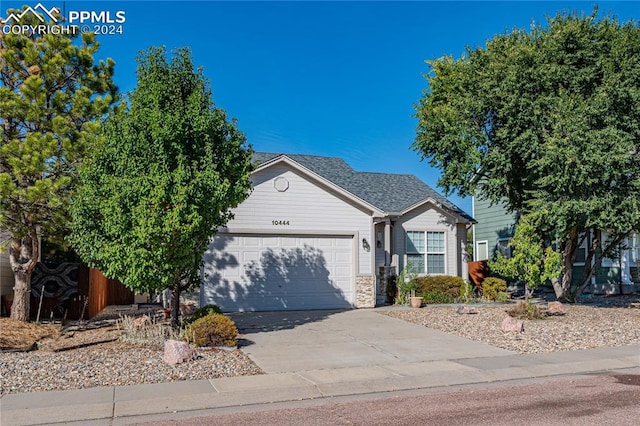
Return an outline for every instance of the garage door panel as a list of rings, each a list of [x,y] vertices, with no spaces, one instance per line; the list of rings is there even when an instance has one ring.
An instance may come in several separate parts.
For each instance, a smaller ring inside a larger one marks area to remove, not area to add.
[[[342,251],[340,252],[336,252],[335,255],[335,262],[341,264],[351,264],[352,262],[352,256],[351,252],[346,252]]]
[[[282,237],[280,238],[281,242],[280,246],[283,247],[291,247],[289,248],[297,247],[297,240],[296,238],[288,237]]]
[[[352,249],[352,239],[339,239],[335,241],[336,247],[336,248],[351,251]]]
[[[275,247],[279,246],[279,240],[281,240],[277,237],[262,237],[259,239],[260,243],[260,247]]]
[[[217,304],[225,311],[239,311],[348,308],[353,306],[355,282],[352,263],[352,237],[306,236],[263,236],[227,235],[216,237],[205,256],[205,260],[232,256],[238,261],[234,262],[222,263],[220,268],[213,273],[209,273],[208,262],[205,268],[208,276],[203,291],[203,304]],[[241,250],[224,251],[233,246],[240,246]]]
[[[335,239],[331,238],[318,238],[315,243],[317,247],[322,248],[331,248],[335,247],[336,244]]]
[[[235,238],[233,239],[237,239],[241,242],[241,246],[246,247],[258,247],[261,240],[257,237],[244,237],[242,238]]]
[[[252,262],[257,262],[260,260],[261,254],[258,250],[254,251],[253,250],[251,251],[244,251],[242,254],[243,263],[246,264]],[[238,272],[241,272],[241,269],[237,268]],[[237,256],[240,257],[240,255]]]
[[[336,266],[334,276],[337,278],[342,278],[342,279],[346,278],[350,278],[352,273],[351,268],[348,266]]]

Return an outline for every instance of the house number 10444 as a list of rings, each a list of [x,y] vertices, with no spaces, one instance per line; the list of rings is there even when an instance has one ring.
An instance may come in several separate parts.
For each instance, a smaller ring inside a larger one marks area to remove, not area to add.
[[[279,226],[286,225],[286,226],[290,225],[289,220],[272,220],[272,225],[277,226],[281,225]]]

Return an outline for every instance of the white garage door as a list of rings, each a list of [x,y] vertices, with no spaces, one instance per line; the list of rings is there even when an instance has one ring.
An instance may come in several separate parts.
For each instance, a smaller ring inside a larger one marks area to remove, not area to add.
[[[354,305],[353,236],[287,236],[230,234],[217,236],[204,257],[205,284],[202,290],[202,303],[219,305],[225,312],[238,311],[293,310],[347,308]]]

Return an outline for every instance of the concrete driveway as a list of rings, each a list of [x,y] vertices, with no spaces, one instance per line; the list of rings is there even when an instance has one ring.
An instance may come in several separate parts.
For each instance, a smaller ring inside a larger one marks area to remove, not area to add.
[[[350,367],[385,366],[436,361],[512,355],[512,352],[448,334],[377,313],[375,308],[343,311],[293,311],[238,313],[231,314],[245,340],[241,342],[242,350],[267,373],[278,373]]]

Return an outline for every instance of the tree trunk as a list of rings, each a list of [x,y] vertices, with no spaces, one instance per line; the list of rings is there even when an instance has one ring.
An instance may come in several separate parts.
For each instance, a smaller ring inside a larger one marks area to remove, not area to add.
[[[573,278],[573,263],[572,258],[567,256],[563,252],[562,258],[563,270],[561,286],[561,294],[558,300],[565,301],[569,301],[569,292]]]
[[[19,271],[14,272],[15,287],[14,285],[14,296],[11,311],[11,319],[26,322],[29,320],[30,312],[30,275],[20,269]]]
[[[573,278],[573,264],[577,248],[577,240],[579,232],[578,227],[574,226],[569,233],[562,250],[562,279],[558,284],[557,280],[552,280],[556,297],[558,300],[567,301]]]
[[[551,281],[554,291],[557,300],[558,299],[559,300],[563,298],[563,295],[562,286],[559,279],[556,277],[551,280]]]
[[[28,322],[30,313],[30,283],[31,275],[37,263],[39,255],[39,243],[36,229],[32,229],[29,235],[25,236],[20,239],[11,237],[9,251],[9,257],[10,265],[14,273],[14,298],[11,310],[11,319]]]
[[[595,256],[594,264],[599,265],[602,260],[612,248],[621,244],[628,234],[628,233],[624,234],[621,234],[609,241],[607,245],[596,258],[596,253],[598,246],[600,243],[599,239],[594,238],[588,255],[585,262],[585,270],[579,284],[572,294],[574,300],[582,294],[582,293],[590,283],[596,268],[591,266],[591,262]],[[620,251],[618,254],[619,259],[623,256]],[[620,261],[620,266],[622,265],[621,260]]]
[[[180,309],[180,299],[181,287],[179,282],[174,285],[172,293],[172,298],[171,305],[172,303],[171,312],[171,325],[173,329],[178,329],[180,325],[179,319]]]

